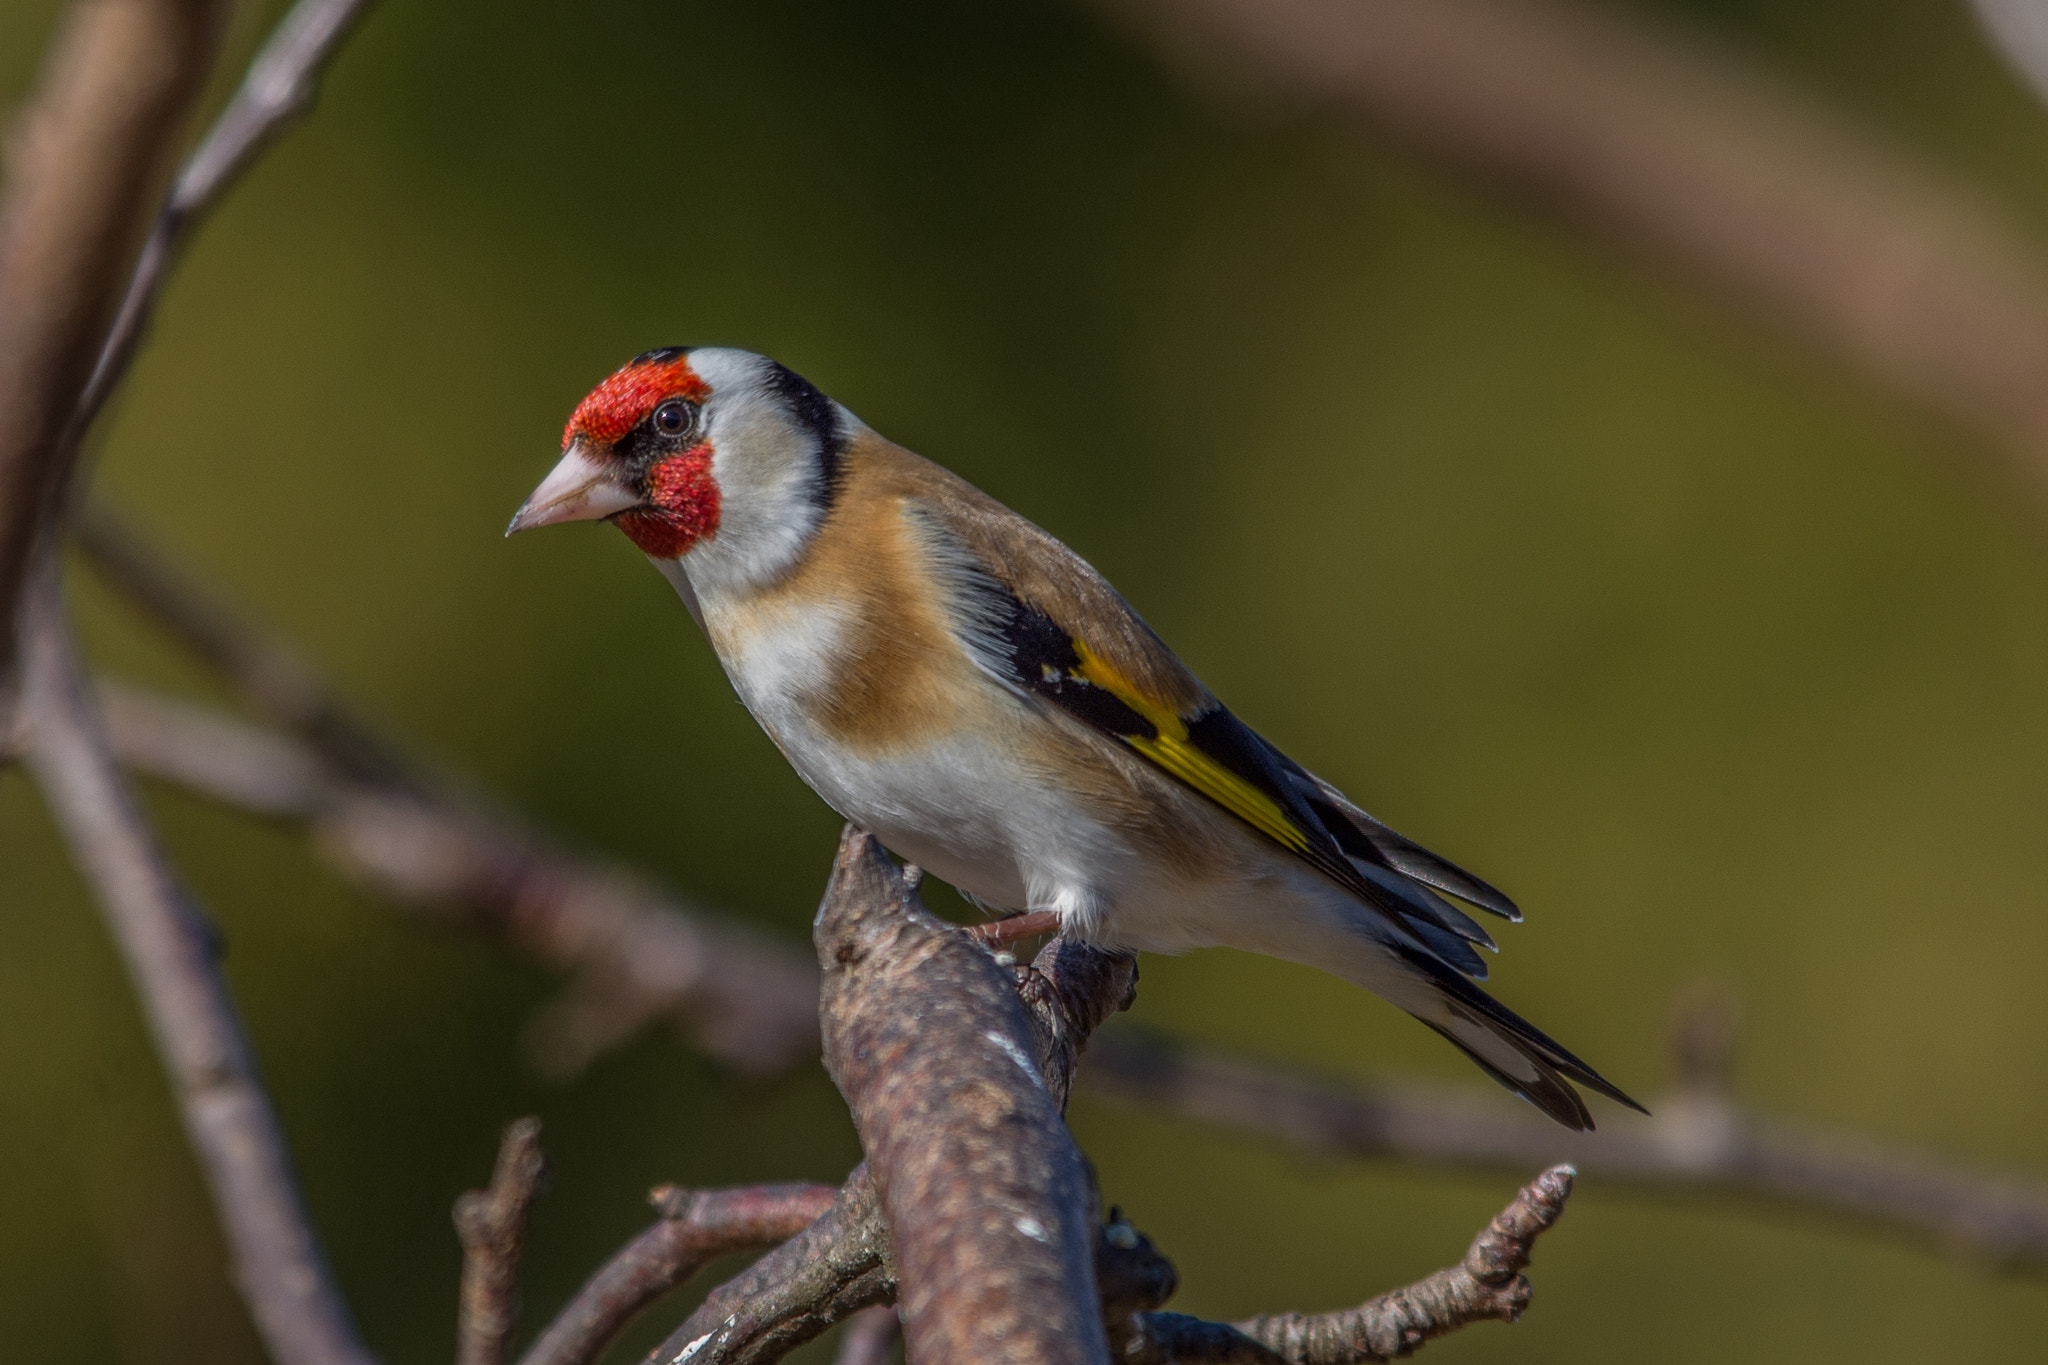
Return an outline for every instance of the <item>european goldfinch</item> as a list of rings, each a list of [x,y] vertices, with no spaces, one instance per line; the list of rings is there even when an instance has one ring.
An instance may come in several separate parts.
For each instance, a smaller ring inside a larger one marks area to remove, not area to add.
[[[1081,939],[1162,953],[1223,944],[1317,967],[1371,989],[1450,1040],[1495,1079],[1574,1131],[1593,1123],[1571,1080],[1639,1109],[1591,1068],[1473,984],[1493,939],[1440,892],[1512,921],[1521,914],[1503,893],[1389,829],[1259,736],[1219,703],[1099,574],[1053,537],[939,466],[892,444],[781,363],[733,348],[664,348],[639,356],[591,391],[567,423],[560,460],[513,519],[507,533],[573,520],[611,520],[657,565],[701,626],[744,704],[806,782],[835,810],[990,911],[1022,913]]]

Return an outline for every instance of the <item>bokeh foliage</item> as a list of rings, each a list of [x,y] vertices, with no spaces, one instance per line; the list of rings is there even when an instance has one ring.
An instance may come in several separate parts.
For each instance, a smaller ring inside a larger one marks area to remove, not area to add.
[[[1498,992],[1631,1088],[1655,1098],[1668,1002],[1702,976],[1738,990],[1746,1008],[1741,1093],[1775,1109],[2048,1171],[2048,925],[2048,559],[2040,503],[1979,473],[1973,451],[1750,320],[1551,220],[1403,153],[1336,138],[1253,101],[1203,103],[1073,9],[1029,0],[629,4],[387,0],[340,61],[322,105],[201,232],[102,447],[104,490],[308,649],[378,716],[562,829],[801,940],[837,827],[752,726],[669,591],[620,538],[588,527],[499,541],[577,396],[618,361],[656,343],[720,341],[775,353],[901,441],[956,467],[1090,556],[1245,716],[1398,826],[1503,883],[1531,913],[1503,936]],[[564,1088],[543,1087],[519,1060],[519,1029],[553,983],[331,882],[292,837],[161,792],[152,805],[231,944],[230,966],[341,1276],[375,1346],[393,1363],[447,1358],[456,1260],[448,1202],[483,1175],[501,1121],[539,1111],[559,1175],[538,1216],[528,1304],[547,1309],[641,1220],[648,1184],[839,1176],[855,1153],[848,1121],[821,1072],[750,1088],[651,1035]],[[0,795],[0,1356],[47,1363],[258,1359],[120,968],[20,775]],[[2046,1290],[1811,1222],[1608,1193],[1594,1177],[1540,1255],[1532,1317],[1431,1347],[1444,1360],[2036,1360]],[[1186,1310],[1218,1314],[1345,1303],[1449,1260],[1510,1187],[1389,1166],[1327,1167],[1083,1101],[1075,1123],[1114,1198],[1179,1259]],[[1943,0],[1659,6],[1776,64],[1884,133],[1993,187],[2048,234],[2048,124]],[[1342,1071],[1469,1072],[1440,1042],[1348,987],[1306,971],[1223,953],[1144,963],[1144,1019]],[[89,585],[78,592],[98,657],[148,680],[204,686]],[[24,90],[55,5],[17,0],[0,12],[0,91]]]

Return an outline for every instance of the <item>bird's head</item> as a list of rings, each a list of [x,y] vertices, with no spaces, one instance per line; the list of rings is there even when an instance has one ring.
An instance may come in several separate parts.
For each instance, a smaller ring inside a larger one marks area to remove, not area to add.
[[[513,517],[506,534],[567,521],[612,520],[647,556],[666,563],[717,545],[747,565],[761,566],[792,552],[821,517],[852,418],[801,377],[768,358],[733,349],[676,347],[645,352],[608,377],[580,402],[565,427],[560,460]]]

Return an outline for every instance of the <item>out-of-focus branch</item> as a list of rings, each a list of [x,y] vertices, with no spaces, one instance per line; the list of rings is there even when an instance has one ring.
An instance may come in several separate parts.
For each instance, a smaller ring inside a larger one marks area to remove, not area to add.
[[[772,1246],[795,1236],[830,1209],[838,1192],[828,1186],[791,1184],[693,1192],[664,1186],[651,1196],[661,1219],[618,1252],[587,1282],[521,1359],[520,1365],[592,1365],[639,1313],[721,1255]]]
[[[81,508],[74,527],[78,542],[96,574],[223,680],[246,706],[300,737],[343,776],[407,793],[423,787],[418,770],[337,697],[324,678],[278,637],[261,630],[217,598],[174,561],[102,505],[90,503]]]
[[[2048,102],[2048,5],[2038,0],[1969,0],[1991,44],[2032,88],[2038,98]]]
[[[46,60],[40,83],[9,137],[5,199],[0,202],[0,673],[13,661],[19,601],[43,518],[63,485],[75,449],[73,409],[89,375],[149,203],[191,105],[212,66],[226,5],[220,0],[82,0],[70,9]]]
[[[704,1051],[745,1073],[770,1074],[817,1055],[817,970],[802,954],[695,908],[615,864],[570,853],[470,798],[459,784],[429,775],[353,713],[301,659],[240,618],[132,533],[97,511],[81,522],[82,545],[102,577],[218,674],[247,704],[294,732],[304,743],[241,726],[245,742],[230,742],[220,723],[203,725],[191,708],[122,689],[108,692],[109,728],[134,764],[248,809],[311,823],[319,850],[347,873],[406,906],[430,909],[571,974],[571,986],[530,1032],[536,1061],[550,1076],[570,1076],[653,1021],[670,1018]]]
[[[891,1365],[902,1337],[900,1322],[893,1305],[878,1305],[856,1313],[843,1330],[834,1365]]]
[[[184,164],[168,198],[159,211],[71,418],[69,438],[75,442],[92,423],[124,374],[141,337],[175,251],[186,232],[274,135],[311,106],[320,74],[366,6],[368,0],[299,0],[267,38],[246,72],[240,88]]]
[[[453,1222],[464,1253],[459,1292],[456,1365],[506,1365],[519,1308],[519,1281],[530,1209],[545,1176],[546,1162],[539,1142],[540,1122],[528,1116],[511,1123],[504,1132],[488,1188],[463,1193],[454,1204]]]
[[[1747,1110],[1699,1072],[1654,1104],[1655,1115],[1584,1134],[1563,1133],[1531,1111],[1480,1092],[1413,1082],[1345,1083],[1128,1030],[1097,1041],[1082,1081],[1089,1095],[1279,1140],[1310,1154],[1347,1159],[1389,1157],[1434,1165],[1496,1172],[1567,1160],[1611,1189],[1620,1186],[1688,1194],[1723,1194],[1852,1219],[2016,1272],[2048,1275],[2048,1188],[2038,1178],[2002,1177],[1965,1169],[1949,1158],[1880,1143],[1867,1135],[1802,1126]],[[1690,1032],[1681,1020],[1681,1045]]]
[[[1385,131],[1491,179],[1529,190],[1584,224],[1654,254],[1818,343],[1863,374],[1984,438],[2036,492],[2048,498],[2048,268],[2037,245],[1977,196],[1857,131],[1757,72],[1612,7],[1518,0],[1094,0],[1195,74],[1258,82],[1337,121]]]
[[[850,1106],[879,1193],[895,1253],[900,1314],[910,1358],[934,1361],[1011,1359],[1108,1363],[1093,1268],[1094,1194],[1090,1175],[1040,1071],[1037,1035],[1006,972],[964,933],[928,914],[873,837],[849,825],[813,933],[825,979],[821,1001],[826,1065]]]
[[[106,693],[111,738],[124,762],[246,810],[311,822],[319,850],[348,872],[413,907],[457,908],[464,922],[580,979],[576,995],[604,1025],[554,1045],[582,1061],[652,1018],[679,1017],[707,1050],[738,1066],[772,1070],[816,1052],[816,974],[802,955],[762,937],[703,925],[693,910],[604,865],[568,857],[507,823],[478,823],[436,802],[401,799],[368,785],[340,782],[326,758],[308,746],[189,705],[118,687]],[[1658,1117],[1576,1139],[1493,1094],[1388,1081],[1366,1090],[1127,1032],[1099,1039],[1086,1079],[1095,1094],[1263,1133],[1312,1151],[1351,1157],[1390,1157],[1509,1173],[1568,1160],[1606,1180],[1665,1190],[1737,1193],[1907,1231],[1947,1248],[2031,1274],[2048,1274],[2048,1192],[2037,1179],[1981,1175],[1933,1154],[1884,1147],[1863,1135],[1815,1131],[1734,1107],[1713,1087],[1691,1086],[1655,1105]],[[154,569],[127,582],[131,597],[206,660],[217,658],[186,624],[211,613],[249,643],[241,658],[279,652],[220,606]],[[330,702],[315,714],[346,713]]]
[[[1478,1235],[1459,1264],[1352,1309],[1329,1313],[1262,1316],[1230,1326],[1163,1312],[1141,1312],[1120,1329],[1118,1359],[1136,1365],[1194,1365],[1198,1362],[1253,1365],[1354,1365],[1405,1357],[1432,1339],[1482,1320],[1517,1321],[1529,1302],[1532,1287],[1520,1272],[1528,1264],[1535,1239],[1557,1222],[1571,1191],[1574,1172],[1566,1165],[1545,1171]]]
[[[290,1171],[284,1141],[222,977],[210,928],[155,843],[101,732],[62,618],[53,563],[45,558],[30,586],[25,618],[24,703],[30,716],[29,761],[79,865],[94,889],[138,993],[231,1248],[237,1282],[273,1359],[283,1365],[371,1365],[331,1277]]]

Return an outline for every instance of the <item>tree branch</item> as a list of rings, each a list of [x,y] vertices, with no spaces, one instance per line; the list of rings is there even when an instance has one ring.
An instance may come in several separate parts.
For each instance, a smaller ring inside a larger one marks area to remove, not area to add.
[[[894,1251],[869,1166],[863,1162],[842,1187],[833,1206],[812,1225],[714,1292],[648,1359],[649,1365],[759,1365],[773,1361],[864,1307],[893,1301],[898,1287]],[[1072,1069],[1093,1028],[1131,1000],[1136,971],[1132,957],[1055,941],[1031,965],[1011,970],[1032,1033],[1022,1054],[1040,1059],[1045,1095],[1062,1096],[1070,1090]],[[865,841],[846,841],[820,916],[821,957],[826,956],[826,925],[840,925],[839,906],[851,905],[846,918],[882,936],[902,919],[882,914],[909,894],[882,857]],[[887,946],[905,950],[911,969],[939,956],[934,972],[971,970],[954,945],[981,955],[971,937],[920,912],[915,931],[921,950],[897,941]],[[1019,1068],[1006,1050],[992,1075],[1003,1078]],[[1103,1284],[1129,1282],[1134,1271],[1107,1273]],[[834,961],[844,939],[831,938]],[[987,1001],[985,976],[975,998]],[[1052,1227],[1044,1216],[1035,1215],[1042,1230]],[[857,949],[867,939],[854,934]]]
[[[1099,0],[1095,3],[1199,78],[1251,79],[1337,122],[1389,133],[1492,181],[1523,189],[1604,235],[1627,241],[1814,341],[1864,376],[1978,435],[2038,494],[2048,499],[2048,267],[2037,244],[1977,195],[1893,152],[1767,77],[1610,6],[1504,0]]]
[[[1574,1171],[1557,1165],[1520,1190],[1515,1199],[1475,1239],[1460,1263],[1353,1309],[1330,1313],[1263,1316],[1229,1326],[1162,1312],[1139,1313],[1120,1333],[1118,1359],[1133,1365],[1192,1365],[1196,1362],[1223,1362],[1229,1365],[1358,1365],[1407,1357],[1427,1341],[1482,1320],[1517,1321],[1529,1302],[1532,1287],[1520,1271],[1528,1264],[1535,1239],[1557,1222],[1571,1193]]]
[[[25,619],[24,701],[30,717],[29,762],[74,855],[94,890],[134,982],[233,1254],[235,1277],[273,1359],[284,1365],[369,1365],[301,1203],[280,1130],[220,972],[213,933],[155,842],[105,742],[63,621],[53,563],[46,558],[32,584]]]
[[[641,1311],[696,1274],[706,1263],[726,1254],[772,1246],[797,1235],[831,1208],[838,1192],[828,1186],[791,1184],[708,1191],[688,1191],[664,1186],[651,1196],[661,1218],[608,1261],[580,1290],[521,1359],[519,1365],[592,1365]]]
[[[701,1306],[646,1358],[646,1365],[768,1365],[862,1309],[893,1300],[897,1283],[892,1252],[874,1187],[865,1162],[853,1171],[824,1215],[737,1276],[714,1289]]]
[[[899,1310],[911,1359],[1108,1362],[1091,1257],[1095,1219],[1092,1179],[1039,1069],[1037,1037],[1011,980],[966,934],[926,913],[875,839],[849,826],[813,933],[825,976],[821,1004],[827,1068],[848,1101],[880,1196],[897,1263]]]
[[[454,1204],[453,1221],[464,1252],[459,1294],[456,1365],[503,1365],[508,1358],[519,1309],[519,1284],[529,1211],[545,1177],[546,1164],[539,1140],[540,1122],[529,1116],[515,1121],[504,1130],[489,1187],[464,1193]]]
[[[221,0],[85,0],[70,9],[46,60],[39,86],[9,137],[6,198],[0,204],[0,674],[14,661],[20,598],[44,517],[60,493],[76,448],[72,411],[88,377],[145,212],[181,126],[213,63],[225,7]]]
[[[2038,99],[2048,101],[2048,9],[2035,0],[1970,0],[1980,24],[1993,47],[2031,88]]]
[[[2048,1276],[2048,1189],[2037,1176],[1982,1174],[1939,1155],[1881,1143],[1866,1135],[1806,1127],[1732,1104],[1716,1071],[1726,1059],[1703,1058],[1697,1049],[1726,1046],[1697,1038],[1704,1021],[1695,1014],[1678,1026],[1680,1089],[1655,1104],[1656,1117],[1574,1138],[1491,1093],[1392,1080],[1352,1086],[1127,1027],[1098,1040],[1083,1081],[1093,1095],[1261,1134],[1313,1153],[1351,1159],[1389,1157],[1496,1173],[1568,1161],[1608,1183],[1683,1193],[1729,1193],[1846,1217],[2023,1273]],[[206,710],[111,686],[105,695],[113,741],[123,761],[246,810],[269,814],[286,804],[318,757],[292,742]],[[597,965],[635,943],[694,932],[674,905],[649,905],[634,932],[590,945],[589,981],[631,967]],[[746,1005],[794,1032],[803,989],[792,952],[764,939],[749,944],[771,961],[780,952],[788,984],[750,999]],[[386,840],[355,846],[323,832],[317,845],[352,871],[404,896],[405,886],[362,869]],[[647,983],[633,1008],[658,1015],[675,1003]],[[401,825],[415,808],[393,804],[368,823]],[[1044,975],[1071,946],[1056,941],[1033,970]],[[1073,1067],[1048,1065],[1055,1096]],[[557,966],[561,961],[513,936],[513,943]],[[560,914],[579,916],[576,893],[567,893]],[[1020,986],[1028,1006],[1044,984]]]

